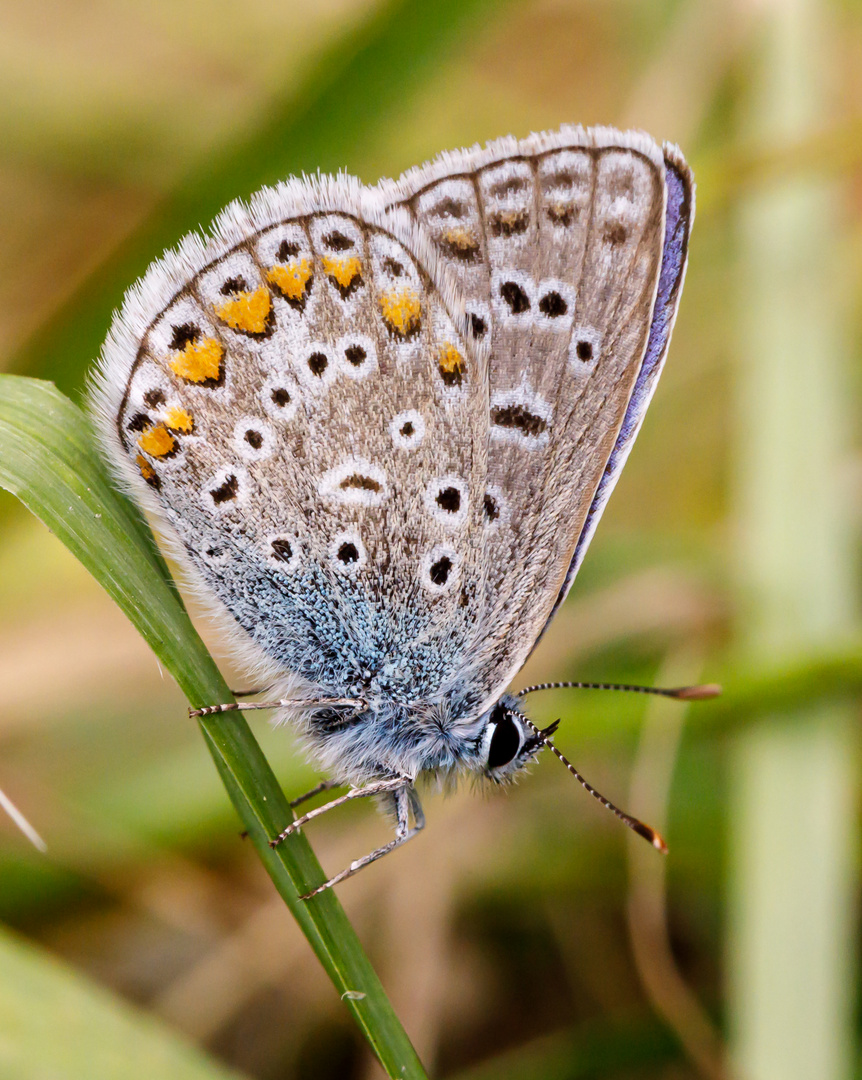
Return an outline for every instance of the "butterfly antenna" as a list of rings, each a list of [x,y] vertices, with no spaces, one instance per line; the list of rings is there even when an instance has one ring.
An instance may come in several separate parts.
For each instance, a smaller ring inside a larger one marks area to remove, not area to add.
[[[569,688],[631,692],[665,697],[684,701],[703,700],[719,696],[722,692],[722,687],[715,683],[673,688],[665,688],[626,684],[600,683],[573,681],[539,683],[517,691],[516,697],[521,698],[538,691]]]
[[[659,851],[665,854],[668,852],[668,846],[659,832],[635,817],[624,812],[594,788],[552,742],[549,736],[556,731],[560,721],[556,721],[547,728],[540,729],[522,713],[511,711],[529,726],[543,745],[547,746],[584,788],[593,797],[620,820]]]

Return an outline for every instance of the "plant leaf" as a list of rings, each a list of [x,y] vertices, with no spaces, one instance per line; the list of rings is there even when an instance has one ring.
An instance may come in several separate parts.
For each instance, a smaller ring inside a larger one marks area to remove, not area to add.
[[[154,1018],[98,986],[48,954],[5,933],[0,933],[0,1074],[7,1080],[31,1080],[35,1077],[50,1077],[54,1080],[138,1080],[141,1076],[162,1080],[241,1080],[241,1075],[209,1057]]]
[[[0,485],[13,493],[60,538],[125,612],[178,683],[193,707],[233,700],[230,691],[190,621],[144,521],[133,505],[113,488],[96,448],[96,439],[85,415],[51,384],[19,376],[0,376]],[[360,992],[364,997],[343,999],[390,1076],[420,1078],[426,1075],[333,891],[329,890],[307,903],[298,898],[326,879],[305,837],[298,833],[274,850],[269,842],[292,818],[290,808],[248,725],[238,713],[204,718],[200,725],[223,782],[267,870],[339,993]]]

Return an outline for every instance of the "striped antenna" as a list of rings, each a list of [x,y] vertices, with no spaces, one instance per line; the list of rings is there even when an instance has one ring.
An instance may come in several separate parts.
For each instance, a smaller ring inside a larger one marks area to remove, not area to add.
[[[546,729],[540,729],[521,713],[514,710],[507,710],[529,726],[543,745],[547,746],[586,790],[592,796],[626,825],[646,840],[656,849],[664,854],[668,852],[667,844],[661,834],[645,823],[621,810],[595,789],[551,741],[549,736],[555,731],[560,721],[556,721]]]
[[[514,696],[521,698],[538,691],[569,688],[630,692],[661,696],[683,701],[703,700],[719,696],[722,692],[722,688],[718,683],[672,688],[649,687],[640,685],[567,681],[537,684],[522,689]]]

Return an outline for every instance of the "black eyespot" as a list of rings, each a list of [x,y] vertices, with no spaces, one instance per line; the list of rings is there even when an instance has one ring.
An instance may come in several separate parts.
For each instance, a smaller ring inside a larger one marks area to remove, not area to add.
[[[567,303],[559,293],[555,291],[551,291],[544,295],[539,301],[539,310],[545,315],[549,317],[554,318],[563,316],[567,313],[568,307]]]
[[[365,476],[359,473],[355,473],[346,477],[340,482],[339,487],[343,490],[355,489],[369,491],[375,493],[379,493],[382,489],[380,482],[371,477]]]
[[[254,449],[256,450],[260,449],[263,444],[263,437],[260,432],[253,429],[250,429],[245,432],[244,437],[245,441]]]
[[[431,210],[432,214],[439,217],[447,217],[462,218],[468,213],[469,207],[463,202],[447,197],[443,197]]]
[[[358,345],[353,345],[345,348],[345,356],[349,363],[355,367],[359,367],[365,360],[367,356],[366,350],[362,347]]]
[[[271,541],[271,546],[273,557],[280,561],[289,562],[293,554],[291,543],[286,539],[282,538],[278,538]]]
[[[509,406],[497,406],[491,409],[491,418],[493,423],[503,428],[517,429],[526,436],[533,437],[538,437],[547,430],[548,424],[546,420],[540,416],[531,412],[523,405],[516,403]]]
[[[440,586],[444,585],[447,581],[452,568],[452,560],[446,556],[443,556],[430,567],[430,578],[433,584]]]
[[[318,377],[322,376],[328,365],[328,360],[324,353],[316,352],[311,355],[308,359],[308,366],[312,373]]]
[[[486,520],[490,523],[498,519],[500,511],[497,501],[490,493],[485,493],[483,501],[483,506]]]
[[[172,338],[168,348],[179,351],[184,349],[189,343],[193,343],[197,341],[201,334],[200,328],[193,324],[189,323],[185,323],[178,326],[172,326]]]
[[[487,765],[488,769],[495,769],[509,764],[517,755],[521,745],[521,737],[518,727],[510,714],[499,706],[492,715],[491,723],[495,725],[491,738],[488,753]]]
[[[415,430],[413,423],[407,420],[400,429],[401,436],[405,437],[409,437],[413,435]]]
[[[487,325],[484,319],[475,313],[471,313],[470,317],[472,333],[474,337],[478,339],[484,336],[487,331]]]
[[[324,244],[332,250],[339,251],[344,251],[354,247],[354,242],[337,230],[324,237]]]
[[[500,296],[508,305],[512,314],[517,315],[529,310],[530,306],[530,301],[525,291],[520,285],[513,281],[508,281],[501,284],[500,289]]]
[[[236,498],[238,490],[238,478],[234,475],[229,475],[221,485],[215,489],[211,490],[210,494],[215,504],[218,505]]]
[[[297,256],[300,251],[300,247],[298,243],[292,242],[287,240],[283,240],[278,249],[276,257],[279,262],[285,262],[289,259]]]
[[[359,558],[359,553],[355,544],[351,542],[343,542],[339,548],[337,554],[337,558],[346,565],[357,562]]]
[[[593,359],[593,347],[591,342],[584,340],[578,340],[576,348],[576,353],[579,360],[587,362]]]
[[[276,406],[280,407],[284,407],[290,403],[290,394],[285,388],[274,388],[271,392],[271,399]]]
[[[149,407],[154,409],[164,404],[165,400],[165,395],[161,389],[156,388],[148,391],[144,395],[144,401]]]
[[[448,487],[438,492],[435,501],[440,508],[450,513],[458,513],[461,503],[461,493],[456,487]]]
[[[225,296],[241,292],[248,291],[248,285],[244,278],[240,276],[236,276],[226,280],[222,285],[220,289],[220,293]]]
[[[135,431],[139,432],[144,430],[151,422],[150,417],[143,413],[137,413],[127,422],[127,429],[131,431]]]

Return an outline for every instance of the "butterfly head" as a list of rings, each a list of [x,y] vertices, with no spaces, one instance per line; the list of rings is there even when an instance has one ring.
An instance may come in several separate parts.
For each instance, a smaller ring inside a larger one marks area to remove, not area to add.
[[[504,783],[532,761],[544,744],[543,740],[517,709],[517,700],[506,694],[488,713],[479,738],[478,747],[480,767],[487,777],[497,783]]]

